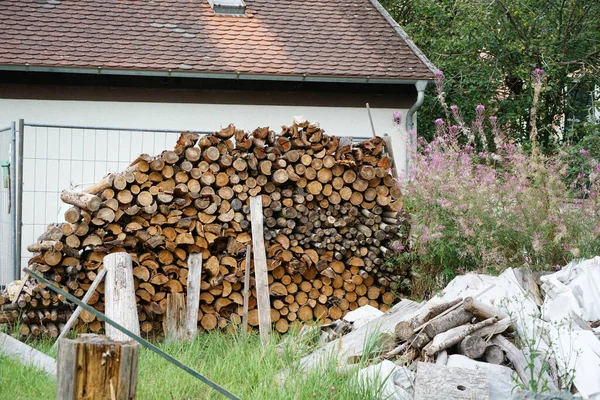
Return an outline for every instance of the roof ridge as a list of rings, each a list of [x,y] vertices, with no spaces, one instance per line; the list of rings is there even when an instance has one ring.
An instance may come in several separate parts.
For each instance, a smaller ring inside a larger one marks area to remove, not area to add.
[[[379,11],[379,12],[401,38],[413,52],[427,67],[431,72],[435,74],[438,69],[434,65],[416,45],[410,38],[406,32],[403,29],[393,18],[384,7],[380,4],[378,0],[369,0],[373,7]]]

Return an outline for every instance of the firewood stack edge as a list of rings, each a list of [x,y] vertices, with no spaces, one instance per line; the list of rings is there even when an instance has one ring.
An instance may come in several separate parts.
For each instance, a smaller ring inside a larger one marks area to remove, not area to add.
[[[161,332],[167,294],[186,291],[187,259],[190,253],[202,253],[203,265],[198,323],[205,330],[226,327],[230,322],[238,323],[242,312],[246,246],[252,243],[249,208],[250,196],[262,196],[271,302],[271,318],[277,331],[285,333],[291,324],[315,319],[330,322],[367,303],[384,311],[394,302],[394,295],[388,290],[390,282],[404,279],[407,273],[386,266],[384,260],[404,244],[397,227],[402,206],[401,191],[391,175],[393,164],[382,138],[376,137],[355,145],[351,139],[327,135],[320,126],[297,120],[278,135],[268,128],[258,128],[250,134],[231,125],[221,131],[202,136],[189,132],[182,133],[174,149],[153,157],[141,155],[124,171],[108,175],[98,183],[82,192],[63,191],[61,199],[72,206],[65,214],[65,223],[53,224],[28,250],[34,254],[28,264],[77,297],[82,298],[103,266],[101,261],[107,253],[125,251],[132,255],[139,317],[142,333]],[[0,322],[15,322],[20,315],[21,335],[56,336],[73,309],[62,298],[30,278],[12,305],[5,290],[0,297]],[[79,318],[79,329],[99,332],[103,326],[93,315],[84,311]],[[257,327],[256,295],[253,279],[249,307],[249,324]],[[104,311],[102,283],[88,302],[97,310]]]

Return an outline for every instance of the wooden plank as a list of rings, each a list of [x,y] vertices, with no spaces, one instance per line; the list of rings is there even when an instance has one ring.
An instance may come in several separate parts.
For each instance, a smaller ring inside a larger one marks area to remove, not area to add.
[[[259,313],[259,331],[262,345],[265,346],[270,339],[271,330],[271,326],[269,289],[264,234],[262,204],[262,200],[260,196],[251,196],[250,202],[252,234],[254,267],[256,284],[258,315]]]
[[[109,254],[104,257],[104,266],[107,271],[105,285],[105,315],[114,321],[137,335],[140,335],[140,330],[135,295],[131,256],[127,253],[120,252]],[[115,341],[126,341],[130,340],[129,336],[106,324],[106,336]]]
[[[51,357],[6,334],[0,332],[0,352],[11,358],[17,359],[20,362],[25,365],[32,365],[42,370],[51,376],[56,377],[56,361]]]
[[[72,315],[67,322],[64,327],[56,341],[51,348],[56,348],[59,342],[63,337],[67,335],[71,328],[73,326],[83,309],[81,306],[78,306],[74,313]],[[100,283],[104,277],[106,273],[106,267],[105,269],[100,270],[87,292],[82,300],[83,304],[87,304],[93,294]]]
[[[167,298],[165,316],[163,322],[163,328],[165,335],[165,341],[178,341],[187,339],[186,320],[186,312],[185,295],[182,293],[168,293]]]
[[[417,366],[414,400],[445,400],[449,399],[462,400],[485,400],[489,399],[489,388],[487,374],[485,371],[473,370],[455,367],[451,367],[430,363],[419,362]]]
[[[246,333],[248,329],[248,309],[249,295],[250,279],[251,259],[251,255],[252,249],[251,245],[247,245],[246,252],[245,277],[244,281],[243,304],[243,311],[242,328],[244,333]]]
[[[16,304],[21,293],[26,283],[29,278],[29,273],[26,273],[22,280],[22,281],[19,285],[14,298],[12,302],[12,304]]]
[[[193,340],[197,334],[198,322],[198,315],[201,283],[202,263],[202,253],[194,253],[189,255],[188,260],[188,271],[189,271],[187,279],[187,306],[186,329],[189,339]]]

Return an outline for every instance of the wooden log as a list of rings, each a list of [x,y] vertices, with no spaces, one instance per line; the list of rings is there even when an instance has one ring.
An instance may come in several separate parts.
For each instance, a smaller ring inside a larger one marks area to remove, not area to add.
[[[464,303],[463,305],[464,309],[472,313],[476,316],[482,319],[487,319],[495,316],[499,319],[503,319],[508,318],[508,315],[504,312],[491,305],[482,302],[472,297],[468,297],[464,299]]]
[[[202,265],[202,253],[191,253],[188,258],[188,268],[189,272],[187,278],[187,306],[186,327],[186,331],[189,339],[193,340],[197,334],[198,324],[198,314],[200,297]]]
[[[494,335],[499,334],[504,332],[511,327],[512,323],[511,318],[505,318],[500,320],[494,324],[476,331],[471,334],[477,336],[487,339],[486,340],[490,337]]]
[[[467,335],[460,343],[458,347],[460,354],[461,354],[472,359],[477,359],[483,356],[486,350],[487,346],[487,342],[482,338],[477,336]]]
[[[254,257],[254,262],[259,320],[259,330],[261,338],[261,342],[265,347],[270,339],[271,324],[269,290],[269,286],[267,273],[266,250],[265,252],[262,204],[261,197],[251,196],[250,201],[253,251]]]
[[[499,347],[495,345],[492,345],[487,347],[484,354],[484,358],[487,363],[499,365],[503,364],[505,359],[504,351]]]
[[[83,192],[77,192],[66,190],[62,190],[60,197],[63,202],[72,205],[91,211],[97,211],[100,207],[102,203],[102,199],[98,196]]]
[[[402,321],[395,328],[397,337],[401,341],[407,340],[414,335],[416,329],[427,322],[453,307],[463,300],[459,297],[458,299],[433,306],[427,309],[422,313],[412,318],[408,321]]]
[[[458,326],[442,332],[435,336],[430,343],[423,348],[423,352],[432,358],[439,351],[444,350],[461,342],[466,336],[479,329],[497,322],[497,318],[495,317],[490,318],[475,324],[464,325]]]
[[[440,318],[431,321],[427,324],[423,330],[430,338],[433,338],[440,333],[448,331],[450,329],[470,322],[473,317],[473,314],[461,307],[455,310]]]
[[[167,299],[166,304],[165,317],[163,320],[163,328],[165,335],[165,341],[177,341],[184,340],[188,337],[186,330],[186,312],[185,297],[183,293],[168,293],[166,299]]]
[[[104,257],[104,266],[107,270],[104,288],[105,292],[105,315],[117,323],[139,336],[140,328],[136,305],[132,267],[132,257],[127,253],[112,253]],[[113,340],[120,341],[125,341],[130,340],[128,336],[108,324],[105,328],[107,337]]]
[[[100,335],[83,335],[74,340],[63,338],[58,345],[57,366],[57,399],[66,400],[82,400],[87,399],[110,400],[128,400],[136,398],[137,382],[137,370],[140,345],[134,342],[117,342]]]

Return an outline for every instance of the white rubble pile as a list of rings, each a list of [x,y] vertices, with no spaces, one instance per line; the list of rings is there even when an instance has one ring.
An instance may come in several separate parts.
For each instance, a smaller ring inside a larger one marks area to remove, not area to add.
[[[600,327],[591,328],[589,324],[600,320],[600,256],[592,259],[570,263],[558,272],[541,277],[543,298],[538,294],[525,291],[520,270],[508,269],[498,276],[471,274],[455,277],[441,293],[424,304],[403,300],[385,314],[368,306],[362,307],[347,315],[344,320],[353,324],[353,331],[329,343],[301,360],[302,368],[313,368],[327,357],[336,357],[340,369],[349,369],[363,354],[363,347],[372,334],[394,336],[394,326],[401,321],[407,321],[431,307],[462,298],[473,297],[508,314],[520,339],[519,344],[525,360],[537,368],[540,387],[544,385],[558,398],[573,398],[567,391],[573,384],[577,393],[575,397],[593,400],[600,400]],[[545,399],[544,394],[529,393],[525,388],[529,383],[518,385],[519,375],[512,368],[477,361],[459,354],[452,354],[439,364],[421,363],[429,376],[440,375],[437,384],[441,388],[448,386],[456,391],[456,382],[468,382],[460,385],[455,398],[460,398],[461,389],[467,397],[469,390],[479,393],[481,382],[472,382],[472,376],[448,373],[453,368],[457,371],[471,370],[471,375],[486,376],[487,398],[494,400],[535,398]],[[414,367],[402,367],[389,360],[379,358],[379,362],[362,369],[357,373],[357,379],[378,389],[379,399],[410,400],[435,395],[442,399],[445,394],[432,392],[429,387],[423,389],[423,384],[431,385],[430,379],[419,378],[419,372],[413,373]],[[548,374],[542,364],[550,365]]]

